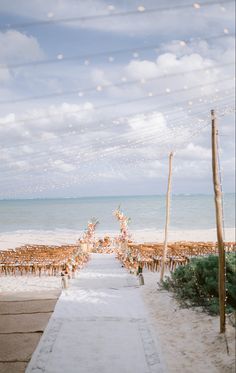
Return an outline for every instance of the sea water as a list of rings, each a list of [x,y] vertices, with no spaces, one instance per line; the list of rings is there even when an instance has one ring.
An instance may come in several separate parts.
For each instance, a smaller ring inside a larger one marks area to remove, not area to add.
[[[97,197],[54,199],[7,200],[0,200],[0,233],[19,231],[28,231],[37,230],[42,231],[71,230],[80,232],[85,229],[88,221],[93,217],[99,219],[98,232],[115,231],[119,231],[119,225],[113,213],[118,206],[131,219],[130,226],[130,230],[154,230],[163,229],[165,222],[165,196],[161,195],[153,196],[131,196]],[[170,229],[181,230],[210,229],[215,227],[215,214],[214,197],[211,195],[173,195],[171,202]],[[225,228],[233,228],[235,225],[235,194],[224,194],[224,222]]]

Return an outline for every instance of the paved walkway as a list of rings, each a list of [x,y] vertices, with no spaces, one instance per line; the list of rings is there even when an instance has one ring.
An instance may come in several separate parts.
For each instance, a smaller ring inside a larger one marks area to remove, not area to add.
[[[149,327],[145,308],[140,293],[136,278],[128,273],[115,258],[114,254],[92,254],[91,260],[83,271],[79,273],[78,278],[71,281],[70,288],[60,296],[54,312],[25,373],[117,373],[161,373],[163,370],[156,342]]]

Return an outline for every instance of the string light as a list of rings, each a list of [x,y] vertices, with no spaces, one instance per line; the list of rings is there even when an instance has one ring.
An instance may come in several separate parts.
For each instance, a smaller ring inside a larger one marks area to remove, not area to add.
[[[216,1],[207,1],[199,3],[189,4],[182,4],[169,7],[164,7],[166,6],[155,8],[150,9],[146,8],[145,10],[143,5],[139,6],[140,10],[139,9],[121,12],[108,13],[93,15],[76,17],[56,19],[52,19],[32,22],[18,24],[14,24],[8,25],[10,24],[0,26],[0,30],[10,29],[9,27],[17,29],[18,28],[24,28],[38,26],[49,26],[61,23],[72,23],[81,21],[82,22],[90,21],[95,20],[100,20],[108,18],[121,17],[125,17],[138,15],[140,16],[146,14],[160,13],[177,10],[182,10],[194,7],[195,9],[199,9],[201,7],[206,7],[211,6],[218,5],[218,0]],[[231,3],[235,0],[222,0],[221,5],[228,3]],[[108,5],[108,10],[112,12],[115,8],[114,5]]]
[[[137,10],[140,12],[144,12],[145,11],[145,7],[143,5],[139,5],[141,6],[138,6]]]
[[[115,103],[111,103],[93,107],[93,111],[103,109],[120,105],[124,105],[128,104],[132,102],[137,102],[145,100],[147,96],[148,95],[136,98]],[[22,122],[24,123],[32,121],[36,121],[48,118],[56,117],[61,115],[62,114],[54,113],[50,113],[47,115],[30,118],[28,117],[24,119],[23,119],[8,121],[8,124],[13,123],[18,123]],[[92,105],[84,105],[84,109],[80,108],[76,110],[71,111],[67,114],[77,113],[89,110],[91,110]],[[188,89],[191,90],[196,89],[202,87],[202,85],[198,85],[190,88]],[[153,97],[159,97],[163,96],[163,93],[156,93],[158,94],[153,94]],[[171,92],[172,94],[179,93],[183,91],[184,90],[180,89]],[[214,85],[215,83],[216,82],[212,82],[207,84],[207,86]],[[226,79],[222,79],[222,81],[226,82]],[[169,92],[167,91],[167,93],[171,93]]]
[[[95,177],[96,177],[96,175],[92,175]],[[208,114],[208,116],[209,116],[209,115]],[[81,181],[81,178],[80,179]],[[47,187],[48,187],[48,186],[47,185]]]
[[[30,100],[44,99],[49,98],[77,94],[77,90],[71,90],[73,91],[55,92],[51,93],[42,95],[15,99],[13,100],[4,100],[0,101],[0,104],[22,102]],[[206,68],[200,68],[202,69],[197,69],[191,70],[184,72],[173,73],[161,75],[159,76],[145,79],[147,83],[148,82],[151,82],[156,80],[163,79],[170,77],[176,77],[181,75],[185,75],[194,72],[204,72]],[[141,84],[140,83],[140,79],[132,80],[128,81],[126,77],[121,77],[121,82],[113,83],[109,83],[105,85],[104,84],[104,88],[115,87],[119,87],[123,85]],[[214,70],[217,68],[224,66],[224,67],[234,65],[234,63],[226,63],[228,64],[223,64],[214,66],[210,68],[210,69]],[[86,93],[98,90],[95,88],[97,87],[91,87],[89,88],[85,88]],[[234,79],[225,77],[224,81],[228,80],[232,80]],[[201,87],[201,91],[202,90],[206,89],[203,87]],[[221,80],[217,81],[214,82],[220,82]],[[206,85],[208,85],[213,83],[209,83]],[[209,73],[209,68],[208,67],[208,71]]]
[[[108,5],[108,7],[107,7],[109,11],[114,11],[115,10],[115,6],[113,5]]]
[[[220,116],[225,114],[225,113],[221,113]],[[175,136],[174,138],[176,138]],[[150,136],[150,134],[149,135]],[[144,141],[146,141],[144,140]],[[144,142],[144,143],[146,143]],[[182,136],[182,135],[181,135]]]
[[[226,111],[230,112],[229,107],[227,108],[228,110]],[[47,138],[47,140],[50,140],[51,136],[50,138]],[[7,147],[8,149],[12,147]],[[63,136],[67,136],[69,135],[65,135]],[[14,144],[13,149],[15,146]],[[63,135],[59,136],[62,137],[62,136]],[[19,145],[21,145],[20,143]],[[173,110],[172,111],[173,113]],[[232,113],[232,110],[231,111]],[[182,121],[182,120],[181,119],[181,121]],[[118,122],[118,121],[117,120],[117,122]],[[53,138],[52,137],[52,139],[53,139]],[[35,143],[35,142],[34,141],[34,143]],[[6,147],[5,148],[6,150]]]
[[[83,55],[71,56],[64,56],[63,61],[64,62],[81,60],[84,64],[85,59],[87,65],[89,64],[89,60],[101,57],[106,57],[106,58],[110,55],[125,54],[133,52],[142,51],[152,50],[159,53],[159,49],[157,45],[150,45],[148,46],[140,46],[136,47],[110,51],[104,52],[105,51],[100,52]],[[29,61],[28,62],[8,63],[6,67],[4,64],[0,64],[0,69],[15,69],[32,66],[50,64],[57,63],[59,59],[55,58],[56,59],[45,59]],[[191,38],[188,40],[178,42],[183,46],[184,46],[195,41],[199,41],[201,40],[208,41],[234,36],[234,34],[227,33],[223,33],[202,38],[202,37]]]

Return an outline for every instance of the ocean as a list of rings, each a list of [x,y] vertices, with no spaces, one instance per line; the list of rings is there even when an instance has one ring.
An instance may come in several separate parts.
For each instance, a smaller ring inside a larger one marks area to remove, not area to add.
[[[156,230],[163,229],[165,224],[165,196],[159,195],[153,196],[126,196],[104,197],[71,198],[63,199],[41,199],[19,200],[0,200],[0,233],[19,231],[30,231],[34,230],[45,231],[56,231],[71,230],[81,232],[86,228],[87,223],[92,217],[96,217],[99,221],[97,231],[102,232],[119,231],[119,225],[113,214],[114,211],[119,205],[124,214],[131,218],[130,226],[130,230]],[[172,195],[171,208],[170,229],[179,230],[211,229],[215,227],[215,212],[214,199],[213,195]],[[224,194],[224,222],[225,228],[231,228],[235,227],[235,194]]]

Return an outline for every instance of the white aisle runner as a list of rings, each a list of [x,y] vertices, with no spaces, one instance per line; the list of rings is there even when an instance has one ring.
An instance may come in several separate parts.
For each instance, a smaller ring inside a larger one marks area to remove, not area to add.
[[[63,292],[58,301],[54,312],[35,352],[25,373],[134,373],[159,373],[164,371],[160,359],[160,353],[149,327],[146,312],[135,277],[127,273],[113,254],[92,254],[92,257],[86,268],[81,271],[76,279],[72,280],[67,293]]]

